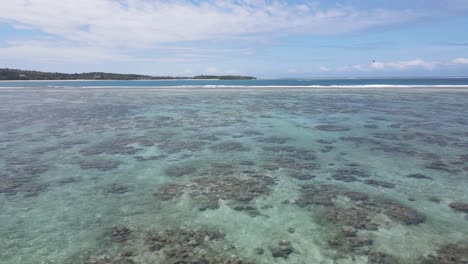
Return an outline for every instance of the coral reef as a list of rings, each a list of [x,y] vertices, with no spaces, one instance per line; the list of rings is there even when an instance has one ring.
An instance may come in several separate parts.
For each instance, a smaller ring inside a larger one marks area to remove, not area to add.
[[[234,210],[243,211],[253,216],[260,215],[257,209],[248,205],[252,200],[261,195],[270,192],[270,187],[275,183],[274,179],[266,176],[256,175],[242,178],[230,176],[222,177],[204,177],[193,179],[191,183],[185,185],[170,183],[163,185],[153,195],[161,200],[166,201],[179,197],[185,192],[200,205],[199,210],[214,209],[218,209],[219,200],[225,200]]]
[[[433,254],[429,255],[428,257],[421,261],[421,264],[468,264],[468,244],[464,243],[457,244],[455,243],[444,245],[444,246],[438,250],[437,249],[437,254],[433,255]]]
[[[228,264],[252,264],[254,263],[235,256],[229,256],[219,252],[221,250],[216,250],[216,244],[221,243],[225,243],[224,238],[224,234],[216,230],[184,229],[168,229],[159,232],[155,231],[149,233],[146,238],[146,244],[149,246],[150,250],[161,254],[164,258],[164,263],[173,264],[185,263],[188,264],[196,264],[200,263],[215,264],[219,263]]]

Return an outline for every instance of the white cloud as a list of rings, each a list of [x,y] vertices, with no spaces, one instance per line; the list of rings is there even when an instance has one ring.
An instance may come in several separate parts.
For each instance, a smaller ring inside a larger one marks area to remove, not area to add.
[[[463,58],[459,57],[461,58],[457,58],[453,60],[452,61],[453,64],[468,64],[468,58]]]
[[[118,1],[106,0],[17,0],[13,1],[3,1],[0,11],[0,19],[18,27],[37,29],[54,36],[85,45],[105,47],[147,47],[160,43],[241,37],[251,34],[281,34],[288,33],[335,34],[352,32],[376,27],[402,23],[415,19],[424,15],[414,11],[377,9],[362,11],[350,7],[338,6],[330,8],[322,8],[315,3],[309,4],[300,3],[294,4],[278,0],[267,1],[255,0],[190,1],[186,0],[171,1],[153,0],[122,0]]]
[[[438,66],[444,64],[437,61],[428,61],[420,59],[413,59],[415,60],[397,61],[393,61],[381,62],[377,61],[366,64],[360,64],[340,66],[335,69],[338,71],[360,71],[365,72],[372,71],[395,70],[403,71],[410,69],[416,69],[433,70]]]
[[[55,63],[80,62],[90,63],[102,61],[132,61],[136,58],[127,55],[99,47],[85,46],[71,46],[65,43],[40,42],[38,41],[25,41],[21,42],[9,42],[6,47],[0,47],[0,56],[3,60],[12,59],[17,59],[19,58],[32,61],[38,61]]]

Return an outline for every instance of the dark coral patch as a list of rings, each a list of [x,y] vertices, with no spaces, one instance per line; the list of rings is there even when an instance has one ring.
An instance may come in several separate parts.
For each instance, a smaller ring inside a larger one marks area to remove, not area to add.
[[[369,197],[367,194],[359,192],[345,192],[344,195],[350,199],[354,201],[366,201],[370,198]]]
[[[130,237],[133,231],[129,228],[125,226],[116,226],[112,228],[111,237],[112,241],[117,242],[124,242],[130,239]]]
[[[342,226],[346,226],[351,227],[355,229],[377,230],[377,224],[372,223],[371,219],[369,215],[365,209],[351,207],[353,208],[332,208],[327,214],[327,220],[337,225]]]
[[[452,202],[454,203],[450,203],[449,206],[453,209],[457,211],[464,212],[464,213],[468,213],[468,203],[456,202]]]
[[[324,206],[329,207],[334,205],[332,199],[336,198],[341,192],[341,189],[335,186],[331,185],[323,185],[307,184],[301,186],[300,191],[301,194],[299,198],[295,203],[301,207],[305,207],[309,205],[320,205]]]
[[[364,237],[360,237],[355,230],[344,228],[346,229],[342,229],[333,237],[327,241],[329,246],[338,250],[343,253],[351,253],[356,251],[364,247],[368,247],[373,245],[374,241],[368,238]]]
[[[450,168],[450,166],[442,161],[440,160],[435,160],[425,166],[427,168],[434,170],[442,171],[450,173],[454,173],[455,171],[454,169]]]
[[[365,184],[377,187],[380,187],[392,189],[395,188],[396,185],[395,184],[384,181],[377,180],[371,179],[369,179],[364,181]]]
[[[165,169],[165,171],[164,171],[167,176],[174,177],[180,177],[190,175],[196,172],[197,170],[198,169],[194,166],[190,165],[173,165]]]
[[[106,141],[90,147],[84,148],[79,152],[86,156],[103,154],[118,155],[132,155],[136,153],[141,150],[130,145],[133,144],[138,143],[138,139],[132,138],[120,138],[122,139],[117,139]]]
[[[252,264],[254,263],[233,255],[229,256],[216,250],[214,245],[218,243],[224,243],[225,234],[222,233],[216,230],[200,229],[168,229],[160,232],[153,231],[149,233],[146,238],[146,243],[149,247],[151,251],[158,253],[164,257],[164,263],[173,264],[197,264],[204,263],[209,264],[213,263],[234,264]]]
[[[166,153],[178,153],[184,151],[189,151],[193,152],[202,150],[203,148],[207,143],[202,141],[167,141],[157,146],[161,149]]]
[[[346,169],[342,169],[336,170],[333,176],[332,177],[336,180],[347,182],[351,182],[356,181],[360,178],[366,178],[370,177],[370,174],[365,171],[361,170],[357,168],[350,168]]]
[[[150,156],[146,157],[142,156],[138,156],[134,157],[136,159],[134,160],[141,161],[152,161],[159,160],[163,159],[167,157],[166,155],[157,155],[153,156]]]
[[[384,253],[372,251],[370,251],[367,253],[368,263],[371,264],[395,264],[399,263],[397,259],[394,257],[390,255]]]
[[[292,254],[294,251],[294,249],[291,242],[287,240],[280,240],[275,244],[271,246],[270,245],[270,250],[273,257],[276,258],[282,258],[287,259],[291,253]]]
[[[105,192],[113,194],[123,194],[128,192],[132,189],[129,187],[124,185],[116,184],[112,184],[108,186],[107,186],[104,188]]]
[[[223,152],[239,151],[243,152],[244,151],[249,151],[250,149],[250,148],[238,142],[222,142],[224,143],[215,144],[215,145],[208,147],[212,150]]]
[[[299,180],[310,180],[315,178],[317,176],[306,173],[298,172],[293,173],[289,174],[289,177]]]
[[[85,170],[96,169],[94,170],[105,171],[103,172],[108,171],[115,169],[119,167],[121,163],[119,161],[105,160],[96,160],[92,161],[82,161],[78,163],[81,169]]]
[[[439,249],[435,255],[430,255],[421,262],[421,264],[468,264],[468,244],[464,244],[460,243],[460,244],[451,243],[446,245]]]
[[[402,223],[408,225],[416,225],[425,222],[426,218],[425,216],[410,208],[397,203],[391,202],[389,202],[384,204],[384,209],[385,207],[384,213],[390,217],[401,222]]]
[[[415,173],[413,174],[408,174],[407,176],[408,178],[421,179],[425,179],[432,180],[432,178],[421,173]]]
[[[283,144],[287,143],[287,142],[292,140],[291,138],[283,137],[279,137],[271,136],[273,137],[262,138],[258,138],[257,141],[259,142],[271,144]]]
[[[236,210],[244,212],[252,216],[260,215],[258,210],[249,204],[252,200],[261,195],[270,192],[270,187],[275,183],[274,179],[266,176],[256,175],[250,177],[240,178],[231,176],[221,177],[205,177],[194,179],[191,183],[184,185],[171,183],[161,186],[153,195],[161,200],[167,201],[181,196],[182,194],[187,193],[195,202],[199,204],[199,209],[202,211],[209,209],[217,209],[220,200],[225,200],[229,206]]]
[[[160,200],[164,201],[168,201],[180,196],[184,193],[185,186],[173,183],[169,183],[160,187],[157,192],[156,191],[153,195]]]
[[[319,125],[314,127],[317,128],[315,129],[322,131],[333,132],[348,131],[351,129],[342,126],[334,125]]]
[[[136,262],[130,257],[132,256],[128,256],[122,255],[124,256],[120,256],[113,258],[112,258],[108,256],[94,256],[85,261],[85,264],[136,264]]]

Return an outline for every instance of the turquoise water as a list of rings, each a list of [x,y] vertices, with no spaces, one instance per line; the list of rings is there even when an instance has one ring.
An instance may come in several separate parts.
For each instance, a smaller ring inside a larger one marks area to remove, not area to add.
[[[458,263],[467,263],[468,244],[468,90],[458,89],[219,89],[56,89],[2,88],[0,96],[0,262],[10,264],[63,263],[125,264],[140,263]]]
[[[444,78],[340,78],[302,79],[269,79],[247,80],[157,80],[151,81],[147,80],[139,81],[115,81],[111,80],[97,81],[0,81],[0,87],[102,87],[175,87],[198,87],[202,86],[209,87],[213,87],[236,86],[241,87],[264,86],[278,86],[287,87],[308,86],[317,87],[342,86],[346,87],[359,86],[380,86],[384,85],[397,86],[461,86],[468,87],[468,77],[450,78]]]

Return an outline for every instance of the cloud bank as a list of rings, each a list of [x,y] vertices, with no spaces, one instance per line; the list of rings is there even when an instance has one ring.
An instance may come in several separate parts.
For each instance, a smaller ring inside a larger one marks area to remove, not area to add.
[[[0,10],[0,20],[22,28],[30,28],[76,43],[106,47],[148,47],[160,43],[217,39],[241,38],[257,34],[292,34],[297,33],[320,34],[337,34],[353,32],[384,26],[403,23],[419,18],[424,14],[409,10],[391,10],[381,9],[359,10],[352,7],[339,5],[326,8],[314,2],[307,1],[292,3],[285,1],[240,0],[236,1],[225,0],[199,1],[178,0],[174,1],[124,0],[117,1],[105,0],[17,0],[13,1],[4,1]]]
[[[390,71],[394,70],[398,71],[402,71],[414,69],[419,70],[429,70],[429,71],[444,67],[447,67],[459,65],[468,65],[468,58],[464,58],[460,57],[449,61],[431,61],[420,59],[407,60],[399,61],[386,61],[382,62],[378,61],[374,61],[367,64],[359,64],[339,66],[334,68],[326,66],[320,66],[318,70],[326,72],[333,70],[341,72],[360,72],[383,71]]]

